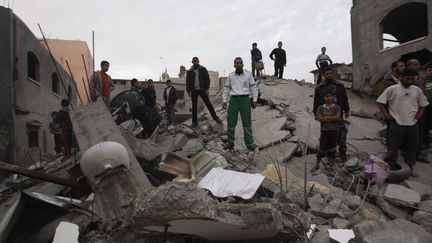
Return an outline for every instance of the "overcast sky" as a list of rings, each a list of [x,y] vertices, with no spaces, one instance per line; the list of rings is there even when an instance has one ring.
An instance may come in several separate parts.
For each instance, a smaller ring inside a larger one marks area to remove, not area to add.
[[[308,72],[314,69],[314,61],[322,46],[327,46],[329,56],[336,62],[352,63],[350,24],[350,11],[352,0],[329,0],[325,1],[305,0],[209,0],[202,1],[180,0],[73,0],[9,0],[15,12],[29,27],[37,37],[41,37],[36,23],[40,23],[47,37],[73,40],[77,39],[87,41],[91,50],[91,31],[95,30],[96,64],[105,59],[111,62],[110,74],[114,78],[131,78],[136,77],[142,80],[146,78],[158,79],[162,69],[166,66],[171,77],[177,77],[180,64],[189,68],[193,56],[200,56],[201,63],[210,70],[219,71],[221,77],[233,71],[233,60],[237,55],[245,59],[245,68],[250,70],[250,50],[252,42],[256,42],[264,57],[265,69],[268,74],[273,73],[273,64],[268,56],[279,40],[283,41],[288,61],[284,78],[312,80],[312,75]]]

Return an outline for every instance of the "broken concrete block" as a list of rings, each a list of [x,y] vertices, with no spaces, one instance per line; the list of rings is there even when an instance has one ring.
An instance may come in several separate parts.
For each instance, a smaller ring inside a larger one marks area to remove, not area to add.
[[[67,222],[60,222],[56,229],[53,241],[52,243],[78,243],[79,233],[79,226],[75,224]]]
[[[355,238],[354,232],[352,230],[348,229],[330,229],[328,231],[330,239],[338,243],[348,243],[351,239]]]
[[[324,206],[324,200],[321,196],[320,194],[316,194],[315,196],[311,197],[308,201],[311,208],[310,212],[315,215],[321,217],[328,219],[337,217],[338,216],[344,218],[348,218],[350,217],[352,212],[351,212],[345,204],[339,199],[335,199],[329,202]]]
[[[332,223],[333,227],[337,229],[345,229],[349,227],[350,223],[351,222],[347,220],[342,218],[336,217],[337,218],[333,218]]]
[[[183,157],[178,154],[173,152],[169,152],[169,153],[163,155],[162,157],[162,161],[158,164],[157,169],[172,174],[177,175],[176,181],[181,180],[189,180],[194,178],[195,176],[193,168],[191,164],[191,160],[187,158]]]
[[[419,237],[413,234],[404,232],[400,230],[396,230],[388,229],[386,230],[374,232],[373,233],[368,235],[364,238],[362,242],[367,243],[381,243],[385,242],[398,243],[420,243],[419,238]]]
[[[315,234],[310,242],[311,243],[330,243],[332,242],[327,231],[331,229],[331,226],[327,225],[317,226],[317,232],[315,232]]]
[[[181,154],[185,157],[189,157],[194,155],[198,153],[204,149],[200,141],[200,139],[196,138],[192,139],[189,139],[187,142],[180,151],[177,152]]]
[[[432,242],[432,235],[419,225],[408,221],[403,219],[396,219],[386,223],[385,226],[386,229],[399,230],[404,232],[407,233],[413,234],[419,237],[419,242],[422,243],[428,243]]]
[[[421,226],[429,232],[432,232],[432,200],[428,200],[421,202],[419,205],[420,210],[414,212],[413,217],[410,219],[414,222],[421,225]]]
[[[351,195],[350,196],[346,196],[343,198],[344,202],[351,210],[355,210],[359,207],[360,207],[362,200],[360,197],[361,196]]]
[[[296,151],[298,147],[298,143],[286,142],[281,143],[275,144],[261,150],[260,149],[260,154],[265,157],[270,159],[267,163],[269,163],[274,162],[272,163],[278,162],[280,163],[285,162],[293,156]]]
[[[185,134],[179,133],[178,134],[172,135],[163,135],[165,136],[160,135],[157,140],[157,144],[158,144],[163,147],[170,149],[172,151],[177,151],[182,149],[189,139],[188,138]]]
[[[356,168],[358,166],[359,162],[359,158],[355,157],[352,157],[354,158],[351,158],[347,161],[346,161],[344,165],[345,165],[345,167],[349,169]]]
[[[411,189],[420,193],[420,195],[423,200],[431,196],[432,196],[432,186],[421,183],[416,181],[410,180],[405,180],[404,183],[407,186]]]
[[[408,205],[413,206],[417,205],[419,204],[421,200],[420,193],[417,192],[406,187],[394,184],[389,184],[386,189],[384,195],[384,199],[390,203],[396,205],[401,206],[403,207]]]
[[[209,173],[212,168],[216,168],[219,167],[224,168],[228,167],[228,163],[225,158],[221,155],[216,153],[214,153],[207,151],[203,151],[192,157],[191,161],[192,165],[194,168],[197,178],[201,178],[203,177],[208,173]]]
[[[380,231],[384,229],[383,225],[381,225],[378,221],[374,220],[364,220],[354,226],[353,229],[355,236],[361,241],[359,242],[364,242],[364,238],[368,235],[374,233],[372,232]]]
[[[300,140],[298,136],[291,136],[288,140],[287,138],[287,142],[289,142],[298,143]]]
[[[146,161],[150,161],[154,160],[158,158],[162,155],[169,152],[169,150],[156,144],[152,141],[149,139],[147,140],[139,139],[133,136],[129,133],[125,131],[122,131],[123,136],[132,150],[134,154],[138,159],[142,159]]]
[[[400,206],[395,206],[389,203],[381,196],[375,199],[375,201],[376,205],[389,217],[392,219],[401,218],[406,219],[409,213],[407,209],[406,211],[406,208],[398,207]]]

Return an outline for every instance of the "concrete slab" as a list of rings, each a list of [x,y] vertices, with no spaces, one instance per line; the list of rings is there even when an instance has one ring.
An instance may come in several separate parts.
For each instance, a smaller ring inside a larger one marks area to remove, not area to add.
[[[432,196],[432,186],[428,185],[412,180],[405,180],[403,183],[411,189],[420,193],[422,199],[425,199],[431,196]]]
[[[178,134],[170,135],[159,135],[157,139],[157,144],[161,146],[169,149],[172,151],[177,151],[182,149],[183,147],[188,141],[189,140],[187,136],[186,135],[181,133],[176,133]]]
[[[216,153],[214,153],[207,151],[202,151],[194,156],[191,160],[192,166],[193,166],[196,173],[196,177],[198,178],[202,178],[203,177],[213,168],[219,167],[224,168],[228,167],[228,163],[225,158],[221,155]]]
[[[389,184],[386,189],[384,195],[384,199],[390,203],[396,205],[401,206],[403,207],[408,205],[413,206],[415,206],[419,204],[421,200],[420,193],[400,185],[393,184]]]
[[[279,143],[268,147],[259,151],[259,155],[260,154],[265,157],[269,158],[269,161],[266,163],[272,163],[272,161],[281,163],[286,161],[292,157],[297,150],[299,145],[297,144],[299,143],[286,142],[282,142],[284,143]]]

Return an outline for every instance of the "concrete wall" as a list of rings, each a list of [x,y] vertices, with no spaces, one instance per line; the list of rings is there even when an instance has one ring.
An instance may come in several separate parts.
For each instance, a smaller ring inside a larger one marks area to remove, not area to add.
[[[11,152],[11,156],[12,160],[7,162],[16,162],[17,164],[25,166],[31,163],[27,153],[29,152],[33,154],[35,159],[39,159],[37,149],[33,148],[29,149],[29,143],[27,134],[29,125],[34,126],[38,131],[38,140],[39,148],[44,152],[53,152],[53,140],[48,128],[48,124],[51,119],[50,115],[52,111],[61,109],[60,103],[62,99],[67,98],[66,91],[60,83],[60,94],[56,94],[52,92],[52,75],[56,70],[51,58],[47,49],[41,45],[39,41],[24,23],[8,9],[0,7],[1,31],[0,41],[1,53],[6,53],[8,58],[1,59],[5,64],[1,66],[2,88],[2,92],[6,92],[4,87],[7,87],[8,93],[14,94],[14,98],[9,101],[0,103],[0,109],[4,114],[11,113],[14,118],[10,124],[13,130],[12,143],[14,147]],[[27,52],[32,52],[37,57],[39,65],[39,76],[36,80],[32,80],[27,77]],[[57,62],[60,72],[59,74],[65,82],[65,88],[71,85],[73,92],[72,100],[76,100],[76,94],[74,86],[70,78]],[[11,78],[14,72],[15,69],[15,79]],[[8,121],[7,116],[5,121]]]
[[[13,147],[13,115],[12,111],[13,95],[13,44],[12,40],[13,32],[13,27],[10,20],[12,19],[12,13],[7,9],[0,7],[0,31],[1,35],[0,40],[0,52],[2,56],[0,59],[0,132],[0,161],[8,162],[13,159],[11,148]],[[0,179],[2,176],[2,172],[0,172]]]
[[[395,61],[401,58],[402,55],[427,48],[432,52],[432,1],[428,0],[382,0],[378,1],[374,0],[354,0],[351,12],[352,41],[353,59],[353,72],[354,80],[353,87],[356,89],[367,89],[368,86],[377,82],[382,78],[384,74],[390,71],[390,64]],[[428,37],[402,44],[391,48],[383,49],[382,42],[382,28],[380,24],[384,17],[395,8],[403,4],[413,2],[426,3],[428,15]]]

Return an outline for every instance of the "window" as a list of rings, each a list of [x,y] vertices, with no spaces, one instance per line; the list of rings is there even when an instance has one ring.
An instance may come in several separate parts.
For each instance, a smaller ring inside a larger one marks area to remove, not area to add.
[[[428,35],[428,19],[427,4],[423,3],[411,2],[402,5],[394,9],[386,15],[383,19],[381,23],[382,32],[383,48],[387,48],[411,41]]]
[[[39,81],[39,63],[37,58],[34,53],[30,52],[28,52],[27,55],[27,76],[34,81]]]
[[[52,76],[52,92],[56,94],[59,94],[59,77],[57,73],[53,73]]]
[[[27,125],[28,145],[30,147],[28,148],[39,147],[39,127],[34,125]]]

